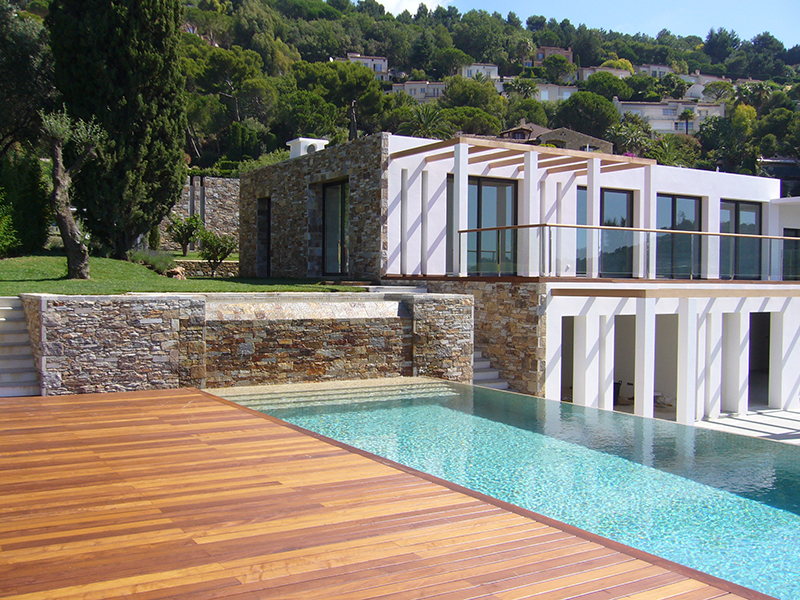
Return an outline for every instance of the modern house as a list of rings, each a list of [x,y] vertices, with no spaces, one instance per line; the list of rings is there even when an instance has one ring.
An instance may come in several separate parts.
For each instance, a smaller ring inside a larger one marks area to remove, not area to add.
[[[336,60],[342,61],[358,63],[367,67],[375,73],[375,78],[380,81],[389,81],[389,74],[388,61],[386,57],[378,56],[369,56],[348,52],[345,58]]]
[[[769,407],[800,408],[800,198],[780,198],[779,180],[656,165],[652,160],[468,137],[443,141],[379,134],[291,159],[242,175],[240,206],[240,259],[242,276],[316,276],[426,285],[430,292],[465,292],[475,297],[475,342],[517,391],[611,410],[621,394],[632,396],[636,415],[653,416],[656,395],[676,399],[676,419],[684,424],[725,412],[743,413],[755,399],[755,384],[762,381]]]
[[[561,85],[550,83],[537,83],[537,92],[535,98],[540,101],[554,101],[565,100],[575,93],[580,90],[576,86],[566,85]]]
[[[699,102],[695,100],[664,100],[660,102],[642,102],[620,101],[615,96],[613,103],[621,116],[628,112],[641,116],[649,123],[654,132],[662,134],[671,133],[685,133],[687,129],[687,122],[678,118],[687,109],[695,115],[688,123],[688,130],[690,134],[698,131],[701,123],[710,116],[725,117],[725,103],[716,103]]]
[[[391,93],[404,92],[416,100],[420,103],[424,103],[437,99],[443,94],[446,84],[443,82],[417,81],[406,81],[402,83],[393,83]]]

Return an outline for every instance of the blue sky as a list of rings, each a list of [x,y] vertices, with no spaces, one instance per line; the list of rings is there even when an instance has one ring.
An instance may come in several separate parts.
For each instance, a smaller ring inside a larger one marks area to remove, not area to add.
[[[535,3],[521,0],[510,0],[493,3],[486,0],[426,0],[425,4],[431,9],[438,4],[455,6],[463,13],[473,9],[483,9],[489,12],[497,11],[506,16],[510,10],[515,12],[524,22],[529,15],[538,14],[561,21],[566,18],[575,26],[584,22],[589,28],[600,28],[632,34],[640,32],[654,36],[664,27],[679,36],[696,35],[704,39],[710,28],[732,29],[745,41],[767,30],[789,48],[800,43],[800,2],[796,0],[705,0],[696,1],[672,0],[651,3],[640,0],[615,0],[611,2],[601,2],[597,0],[567,0],[560,2]],[[414,15],[420,0],[388,0],[382,3],[393,15],[407,8]]]

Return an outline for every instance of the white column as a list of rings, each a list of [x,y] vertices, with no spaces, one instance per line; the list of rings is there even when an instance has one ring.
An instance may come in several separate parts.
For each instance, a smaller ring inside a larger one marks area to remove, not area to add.
[[[701,236],[702,242],[701,265],[701,277],[708,279],[718,279],[720,274],[719,266],[720,238],[716,236]],[[714,233],[719,233],[720,229],[720,199],[716,196],[702,198],[701,212],[703,224],[702,230]]]
[[[636,277],[654,279],[656,275],[656,234],[650,233],[637,233],[637,248],[634,258],[634,273]],[[656,229],[657,220],[657,192],[653,180],[653,165],[646,165],[644,169],[644,184],[641,196],[639,223],[635,227],[646,229]],[[635,263],[638,258],[639,264]]]
[[[723,344],[723,317],[721,313],[709,310],[706,317],[705,332],[706,330],[705,346],[706,358],[705,391],[704,397],[705,407],[704,414],[706,418],[713,419],[719,418],[721,410],[722,386]]]
[[[453,255],[453,274],[463,276],[467,275],[467,251],[466,236],[458,234],[459,230],[467,229],[468,223],[468,144],[455,144],[454,151],[455,160],[454,165],[454,177],[453,194],[454,216],[453,221],[454,233],[453,237],[454,245],[452,249]]]
[[[786,301],[781,312],[771,312],[770,343],[769,386],[769,407],[785,410],[800,410],[800,301],[794,297]]]
[[[637,298],[636,305],[635,345],[636,350],[635,363],[634,394],[634,411],[637,416],[652,418],[654,413],[655,346],[656,338],[655,298]]]
[[[562,392],[562,328],[562,316],[554,311],[548,310],[546,318],[545,379],[545,399],[560,401]]]
[[[600,341],[599,320],[596,315],[591,316],[582,315],[574,317],[574,348],[573,371],[573,404],[592,407],[599,407],[599,351]]]
[[[587,162],[587,224],[591,226],[602,226],[600,210],[601,193],[600,184],[600,159],[591,158]],[[599,244],[601,235],[599,231],[588,229],[587,234],[587,277],[596,279],[599,275]]]
[[[540,222],[541,207],[540,203],[539,188],[538,152],[526,152],[524,156],[523,185],[523,190],[519,208],[519,225],[536,224]],[[543,232],[539,229],[521,229],[519,233],[519,258],[518,273],[522,276],[539,276],[539,259],[540,237]]]
[[[599,408],[606,410],[613,410],[614,406],[614,350],[615,328],[615,316],[613,315],[601,315],[599,323]]]
[[[421,236],[420,272],[424,275],[428,275],[429,241],[428,216],[429,210],[428,171],[423,170],[421,174],[420,214],[421,216]]]
[[[696,354],[697,358],[696,372],[697,380],[695,388],[696,400],[695,421],[703,420],[705,409],[705,404],[707,369],[707,334],[708,314],[702,309],[698,309],[697,346]]]
[[[698,333],[697,300],[693,298],[681,298],[679,301],[678,326],[677,413],[677,422],[686,425],[693,424],[696,417],[697,395],[697,375]]]
[[[409,210],[408,189],[408,169],[401,169],[401,192],[400,197],[401,237],[400,273],[404,275],[408,275],[408,241],[409,235],[408,224],[409,220],[408,215]]]
[[[749,390],[749,328],[750,314],[746,312],[727,313],[723,317],[723,361],[721,410],[737,414],[747,413]]]

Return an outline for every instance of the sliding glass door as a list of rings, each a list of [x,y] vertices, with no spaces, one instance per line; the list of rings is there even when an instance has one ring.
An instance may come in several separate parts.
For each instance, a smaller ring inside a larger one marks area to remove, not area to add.
[[[720,279],[761,279],[761,240],[753,238],[743,238],[721,237],[720,242]],[[740,234],[761,235],[761,205],[757,203],[723,200],[720,204],[720,232]]]

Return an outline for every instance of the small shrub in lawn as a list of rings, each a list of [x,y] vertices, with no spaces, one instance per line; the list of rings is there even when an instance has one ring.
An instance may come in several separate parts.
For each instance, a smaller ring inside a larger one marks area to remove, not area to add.
[[[129,253],[129,260],[133,262],[144,264],[153,270],[162,275],[168,270],[175,266],[173,258],[170,253],[155,250],[145,249],[140,250],[134,250]]]
[[[181,246],[183,256],[187,256],[189,244],[197,240],[200,232],[204,230],[203,222],[198,215],[193,215],[185,219],[178,215],[171,215],[169,219],[170,223],[167,227],[167,231],[172,241]]]
[[[202,259],[207,261],[211,268],[211,276],[214,277],[219,266],[228,256],[236,250],[237,246],[237,240],[234,236],[228,235],[218,235],[210,231],[204,229],[198,235],[201,246],[199,253]]]
[[[11,251],[20,245],[20,239],[13,225],[12,218],[12,207],[7,204],[2,193],[0,193],[0,259],[8,256]]]

